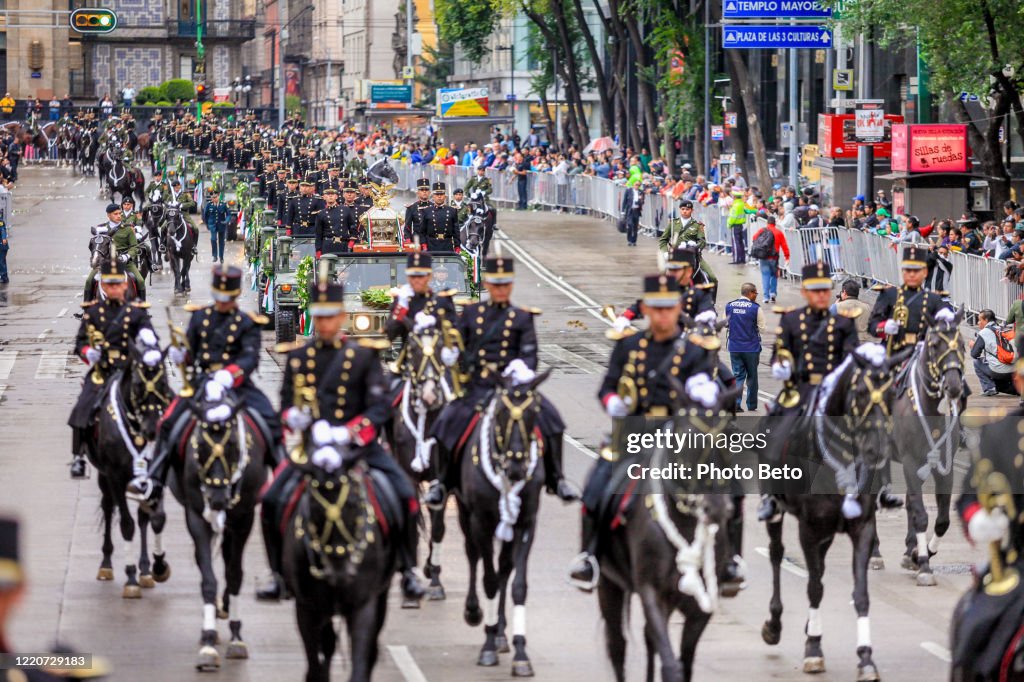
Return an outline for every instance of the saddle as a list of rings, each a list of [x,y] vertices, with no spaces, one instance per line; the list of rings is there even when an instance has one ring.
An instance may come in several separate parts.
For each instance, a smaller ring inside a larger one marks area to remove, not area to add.
[[[636,500],[636,491],[639,481],[628,477],[628,466],[626,462],[620,462],[614,468],[608,482],[601,493],[595,517],[598,521],[598,527],[603,530],[614,531],[625,523],[625,519]]]
[[[400,498],[384,472],[368,467],[369,476],[366,480],[367,495],[382,532],[386,536],[391,535],[392,529],[402,528],[404,515]],[[291,524],[306,487],[306,478],[299,474],[298,469],[292,469],[293,473],[282,486],[281,499],[285,500],[285,504],[273,507],[279,512],[278,518],[271,519],[283,535]],[[278,475],[285,473],[279,469]]]
[[[177,454],[180,459],[185,460],[185,446],[196,424],[196,416],[188,409],[180,417],[172,428],[169,442],[173,444],[173,452]],[[272,446],[273,441],[269,427],[261,415],[244,405],[242,409],[243,417],[256,429],[264,444],[264,448],[269,457],[273,457]]]

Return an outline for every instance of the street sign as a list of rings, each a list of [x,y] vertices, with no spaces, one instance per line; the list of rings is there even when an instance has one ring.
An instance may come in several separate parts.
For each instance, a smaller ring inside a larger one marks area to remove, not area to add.
[[[723,47],[727,49],[767,49],[832,48],[832,32],[823,26],[810,26],[732,25],[723,27]]]
[[[402,66],[402,79],[410,79],[414,78],[414,68],[411,66]]]
[[[824,7],[814,0],[725,0],[723,7],[723,19],[790,18],[816,19],[832,17],[832,10]]]
[[[379,104],[383,103],[388,104],[410,104],[412,100],[412,85],[380,84],[376,83],[370,85],[370,99],[371,103]]]
[[[517,98],[515,94],[506,94],[506,98],[505,96],[506,101],[515,101]]]
[[[717,125],[711,125],[711,139],[714,141],[720,141],[724,139],[724,127]]]
[[[724,118],[724,122],[726,127],[733,128],[737,127],[737,116],[736,112],[726,112]]]
[[[82,34],[100,34],[112,32],[117,27],[117,16],[114,11],[103,8],[80,8],[75,10],[70,14],[69,23],[72,30]]]
[[[855,140],[859,143],[872,144],[881,142],[884,138],[885,128],[884,105],[880,102],[863,102],[858,104],[855,113]]]
[[[833,89],[837,91],[853,91],[853,69],[833,69]]]

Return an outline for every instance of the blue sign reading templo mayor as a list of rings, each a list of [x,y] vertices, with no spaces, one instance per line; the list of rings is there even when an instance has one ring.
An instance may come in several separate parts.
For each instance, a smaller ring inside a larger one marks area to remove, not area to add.
[[[724,0],[723,9],[723,19],[785,18],[830,18],[832,14],[832,9],[821,6],[816,0]]]
[[[798,48],[825,49],[832,47],[832,32],[822,26],[787,26],[747,25],[745,26],[723,26],[723,47],[727,49],[757,49]]]

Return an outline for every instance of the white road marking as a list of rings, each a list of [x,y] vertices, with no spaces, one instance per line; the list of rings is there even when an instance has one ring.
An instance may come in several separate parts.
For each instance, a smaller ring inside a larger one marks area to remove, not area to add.
[[[7,387],[6,382],[12,370],[19,351],[0,351],[0,397],[1,399]]]
[[[564,434],[563,438],[571,445],[588,457],[592,459],[597,460],[599,457],[598,453],[584,445],[578,440],[568,434]]]
[[[937,643],[930,641],[925,641],[920,643],[921,648],[946,663],[951,663],[951,653],[949,649]]]
[[[61,309],[57,315],[57,319],[62,317],[67,313],[68,309],[67,307]]]
[[[41,340],[46,338],[47,334],[51,332],[53,330],[49,329],[46,329],[38,335],[37,339]]]
[[[413,658],[406,645],[388,645],[388,650],[395,664],[407,682],[427,682],[427,679]]]
[[[82,183],[86,178],[87,177],[83,177],[74,183],[73,182],[73,186],[76,186]]]
[[[560,361],[567,363],[590,374],[602,374],[606,371],[604,367],[576,353],[555,344],[550,344],[540,351]]]
[[[37,368],[35,379],[64,379],[66,368],[69,357],[66,351],[44,351]]]
[[[797,565],[787,558],[783,557],[781,564],[781,568],[797,576],[805,579],[809,577],[807,570]],[[769,549],[765,547],[756,547],[755,552],[770,560],[770,556]]]

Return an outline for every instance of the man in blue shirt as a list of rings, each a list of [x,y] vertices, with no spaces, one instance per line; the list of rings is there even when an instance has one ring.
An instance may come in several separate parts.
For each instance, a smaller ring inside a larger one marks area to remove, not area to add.
[[[725,312],[728,325],[728,346],[732,367],[740,393],[737,399],[737,412],[742,412],[742,393],[745,380],[747,389],[747,411],[757,411],[758,379],[758,366],[761,349],[761,333],[766,325],[763,311],[757,302],[757,287],[751,283],[744,283],[741,287],[741,296],[726,305]]]
[[[205,206],[203,212],[203,219],[210,231],[211,237],[213,262],[223,262],[228,217],[227,206],[220,202],[219,194],[215,192],[210,195],[210,201]]]
[[[8,229],[4,220],[0,220],[0,284],[8,284],[9,280],[7,264],[7,255],[10,247]]]

